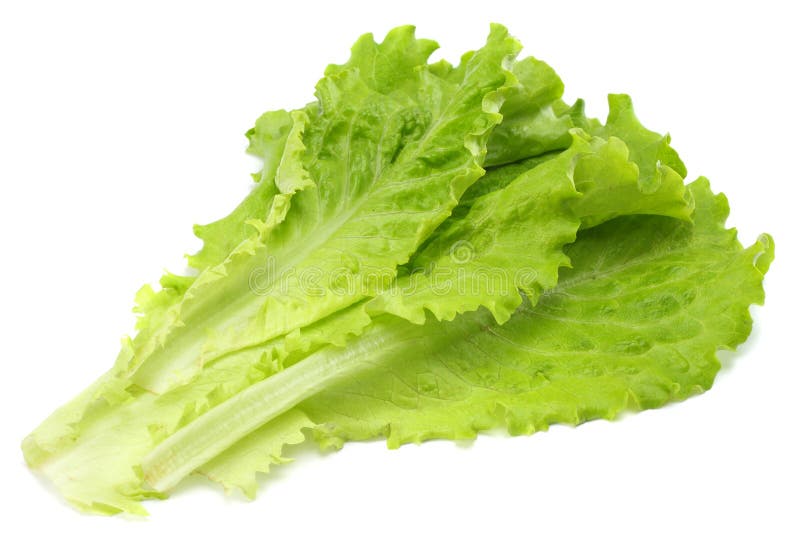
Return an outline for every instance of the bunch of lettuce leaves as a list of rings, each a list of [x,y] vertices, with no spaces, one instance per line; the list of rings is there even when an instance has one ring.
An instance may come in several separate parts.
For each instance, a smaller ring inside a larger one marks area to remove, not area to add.
[[[606,123],[585,116],[582,102],[564,103],[562,82],[548,65],[531,57],[519,58],[520,45],[502,26],[493,25],[484,47],[464,54],[459,65],[428,61],[437,43],[416,38],[412,27],[397,27],[379,44],[368,34],[357,40],[348,63],[329,66],[316,87],[316,100],[299,110],[266,112],[248,133],[250,152],[264,161],[251,192],[226,218],[194,229],[205,245],[189,259],[190,275],[165,274],[157,290],[145,285],[136,296],[137,335],[125,340],[114,366],[72,401],[56,411],[22,442],[27,464],[45,474],[72,505],[91,513],[145,513],[140,500],[162,497],[186,476],[197,472],[251,497],[256,492],[256,474],[285,461],[286,447],[312,438],[325,448],[340,448],[346,441],[385,438],[390,447],[436,438],[465,439],[498,426],[519,434],[660,406],[709,389],[720,366],[715,351],[736,348],[751,331],[750,305],[763,302],[762,280],[773,257],[773,242],[767,234],[745,249],[725,223],[729,206],[703,177],[685,185],[686,169],[668,139],[641,126],[626,95],[611,95]]]

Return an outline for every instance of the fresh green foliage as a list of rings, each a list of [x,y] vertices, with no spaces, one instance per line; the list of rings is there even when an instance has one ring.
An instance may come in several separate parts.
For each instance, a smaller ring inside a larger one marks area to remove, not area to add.
[[[23,452],[30,466],[43,472],[73,506],[92,513],[145,513],[140,500],[162,497],[193,471],[254,496],[257,474],[286,461],[286,448],[311,436],[323,447],[339,448],[347,441],[385,437],[390,447],[436,438],[463,439],[499,426],[516,435],[657,406],[709,389],[719,368],[716,350],[737,347],[751,331],[749,305],[763,302],[762,280],[773,257],[773,242],[766,234],[745,250],[725,224],[728,203],[701,178],[685,186],[686,168],[666,137],[648,130],[636,119],[629,96],[611,95],[606,123],[585,116],[581,100],[570,106],[562,100],[563,83],[548,65],[533,58],[515,59],[521,46],[500,26],[494,24],[484,47],[463,55],[460,65],[427,62],[437,44],[415,37],[413,27],[393,29],[380,44],[367,34],[357,41],[347,64],[329,66],[317,85],[316,100],[299,110],[266,112],[248,133],[249,152],[264,161],[251,192],[226,218],[194,229],[205,245],[188,259],[193,274],[163,276],[158,291],[146,285],[136,296],[137,336],[126,340],[113,368],[24,439]]]

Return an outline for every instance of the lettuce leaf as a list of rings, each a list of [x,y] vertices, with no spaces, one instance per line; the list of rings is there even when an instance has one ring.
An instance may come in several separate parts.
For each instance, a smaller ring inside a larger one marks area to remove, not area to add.
[[[501,427],[513,434],[529,434],[557,423],[576,424],[596,418],[613,419],[624,411],[650,409],[709,390],[720,365],[715,353],[721,349],[732,350],[746,339],[752,326],[749,305],[763,303],[762,280],[774,256],[774,244],[766,233],[745,250],[736,238],[736,232],[723,226],[729,210],[724,195],[712,195],[707,180],[699,179],[689,187],[698,204],[694,224],[656,216],[627,216],[585,231],[567,251],[574,267],[562,271],[558,286],[545,293],[535,307],[528,299],[509,321],[500,326],[486,309],[463,315],[450,322],[431,321],[413,327],[395,318],[374,326],[346,348],[330,347],[323,352],[328,361],[362,352],[357,365],[350,365],[347,376],[287,412],[303,420],[304,429],[313,421],[314,438],[325,448],[340,448],[345,441],[385,438],[389,447],[432,439],[471,439],[484,430]],[[229,488],[238,487],[252,497],[256,472],[268,469],[266,464],[249,461],[242,448],[268,450],[276,445],[270,422],[205,465],[201,471]]]
[[[146,286],[137,294],[138,334],[133,340],[126,339],[114,367],[90,388],[43,423],[25,443],[30,456],[42,460],[76,439],[75,425],[91,405],[98,400],[114,403],[129,397],[129,389],[143,388],[162,393],[189,381],[206,363],[228,352],[242,350],[283,334],[290,336],[302,326],[319,321],[378,289],[380,284],[393,278],[396,265],[404,262],[455,205],[463,190],[483,174],[481,166],[487,134],[498,120],[503,86],[516,83],[505,65],[520,47],[502,26],[493,26],[486,47],[471,55],[461,77],[443,81],[425,63],[434,46],[428,40],[417,41],[412,27],[394,29],[379,46],[368,36],[358,42],[349,65],[328,68],[331,73],[318,83],[318,103],[290,114],[278,112],[264,115],[250,134],[250,151],[264,156],[265,164],[256,188],[227,219],[196,229],[206,245],[189,263],[201,271],[197,276],[165,275],[160,292]],[[303,277],[334,266],[346,268],[358,290],[343,296],[323,284],[321,294],[312,295],[298,287]],[[352,65],[377,52],[395,59],[397,68],[365,73]],[[402,88],[385,95],[383,90],[399,75],[408,80]]]
[[[322,446],[340,446],[344,441],[385,435],[390,446],[435,437],[465,437],[498,425],[517,433],[531,432],[553,423],[613,416],[626,407],[649,408],[711,386],[715,346],[735,346],[749,331],[748,304],[762,300],[760,281],[773,255],[768,236],[746,251],[723,225],[727,207],[702,180],[685,187],[686,169],[666,137],[646,129],[636,117],[627,95],[610,95],[607,123],[585,117],[581,100],[570,107],[562,101],[563,83],[548,65],[533,58],[514,61],[520,45],[501,26],[493,25],[485,47],[463,55],[460,65],[427,62],[437,44],[415,37],[413,27],[397,27],[379,44],[368,33],[355,43],[348,63],[329,66],[317,86],[317,100],[298,110],[266,112],[248,133],[249,151],[264,161],[251,192],[226,218],[194,229],[205,245],[188,259],[193,274],[162,276],[159,291],[145,285],[137,295],[138,335],[125,341],[114,367],[79,396],[53,414],[22,443],[27,462],[44,473],[76,508],[97,513],[144,513],[140,500],[161,497],[193,470],[252,496],[256,474],[284,461],[285,447],[302,441],[310,428]],[[729,291],[736,283],[749,290]]]
[[[576,132],[570,149],[520,175],[503,188],[489,193],[473,202],[465,217],[457,218],[416,256],[415,262],[423,268],[397,279],[392,287],[365,303],[364,310],[352,307],[344,317],[364,327],[384,324],[379,315],[389,313],[418,324],[425,322],[426,309],[440,320],[451,320],[459,314],[485,307],[499,324],[507,321],[522,302],[521,291],[534,303],[543,290],[555,286],[559,267],[569,264],[561,248],[573,241],[582,220],[578,215],[584,205],[608,206],[612,217],[628,199],[626,188],[636,188],[638,176],[628,159],[624,143],[613,137],[608,141]],[[269,379],[253,385],[168,437],[144,458],[142,465],[147,484],[160,490],[167,490],[194,470],[261,425],[315,392],[320,391],[347,372],[349,362],[356,365],[363,354],[356,352],[347,364],[328,362],[325,356],[300,361]],[[683,202],[688,195],[681,182],[679,188],[662,188],[640,195],[653,197],[664,205],[663,215],[669,215],[675,202]],[[378,315],[378,319],[359,321],[359,318]],[[587,191],[582,194],[575,189],[576,184]],[[395,324],[396,333],[404,330]]]
[[[371,353],[373,367],[339,386],[331,387],[299,406],[312,420],[319,422],[318,433],[323,440],[358,439],[386,435],[390,446],[437,437],[456,438],[473,437],[480,430],[504,425],[513,434],[530,433],[557,422],[575,424],[594,418],[614,418],[623,410],[653,408],[709,389],[720,366],[715,354],[718,349],[732,350],[745,340],[751,329],[750,305],[763,303],[762,279],[773,256],[772,240],[765,234],[746,250],[738,242],[735,231],[723,228],[728,209],[724,196],[713,196],[706,180],[701,179],[690,185],[698,206],[693,225],[661,217],[624,217],[583,233],[567,251],[574,267],[562,273],[558,285],[533,306],[528,302],[505,325],[496,325],[487,313],[476,313],[450,323],[435,323],[422,327],[390,350]],[[363,338],[338,351],[356,350]]]
[[[456,205],[461,194],[485,172],[481,165],[489,132],[502,119],[498,113],[506,88],[517,83],[508,68],[520,47],[503,26],[493,25],[485,46],[465,56],[464,63],[443,79],[427,61],[436,44],[415,38],[413,27],[396,28],[378,45],[368,35],[359,40],[347,65],[329,67],[317,86],[317,102],[294,112],[265,114],[250,134],[250,151],[264,156],[265,166],[251,195],[226,219],[196,230],[206,245],[189,263],[201,271],[195,276],[166,276],[158,293],[147,286],[137,294],[138,336],[125,342],[115,367],[84,393],[50,417],[26,439],[22,446],[30,465],[41,467],[72,502],[86,509],[112,509],[141,512],[135,500],[147,494],[136,468],[145,450],[234,391],[279,369],[281,363],[267,345],[273,337],[290,345],[305,325],[318,336],[336,339],[345,323],[358,330],[358,321],[337,321],[337,313],[392,282],[397,270]],[[317,291],[309,291],[303,279],[340,268],[355,289],[337,292],[337,277],[321,277]],[[107,461],[85,462],[107,448],[115,434],[121,449]],[[225,364],[205,370],[216,359],[231,352],[247,355],[235,361],[233,376]]]
[[[298,172],[290,173],[291,209],[280,207],[278,216],[255,223],[259,234],[239,244],[222,264],[203,272],[187,292],[172,323],[159,335],[160,347],[146,350],[132,382],[157,393],[190,379],[202,363],[285,334],[330,315],[377,291],[393,279],[396,266],[405,263],[421,242],[446,218],[466,188],[483,174],[482,164],[488,132],[502,118],[497,112],[503,99],[500,90],[514,78],[503,66],[520,48],[503,27],[494,26],[485,47],[471,55],[461,70],[462,75],[445,80],[429,72],[426,61],[433,48],[429,41],[417,42],[409,26],[392,31],[380,46],[364,38],[355,45],[349,64],[331,67],[317,86],[318,103],[307,111],[316,115],[305,128],[301,161],[293,160]],[[393,69],[361,68],[362,63],[370,63],[373,54],[390,62]],[[352,290],[336,291],[343,278]],[[307,291],[307,279],[313,279],[315,291]]]
[[[509,172],[501,169],[489,171],[488,180],[505,185],[471,197],[471,207],[425,247],[416,260],[417,264],[435,263],[438,274],[447,273],[447,263],[456,260],[454,273],[471,275],[491,265],[500,279],[514,282],[508,287],[488,288],[462,295],[430,295],[416,286],[417,293],[402,301],[403,292],[389,291],[359,307],[346,310],[326,321],[319,321],[295,340],[295,354],[309,353],[312,340],[332,342],[349,329],[342,326],[354,321],[363,330],[372,320],[362,308],[368,308],[372,314],[387,312],[406,316],[414,305],[437,309],[449,318],[481,305],[491,310],[498,319],[505,321],[522,301],[518,287],[532,299],[555,284],[558,269],[569,261],[560,248],[574,239],[581,220],[567,204],[592,199],[599,189],[595,188],[583,196],[573,186],[573,178],[582,176],[580,168],[596,177],[591,165],[577,165],[581,157],[590,157],[603,168],[614,167],[602,157],[616,158],[616,165],[627,166],[629,161],[604,149],[606,141],[576,133],[573,148],[536,166],[529,163],[514,167],[518,177],[512,180],[494,178],[494,174]],[[147,457],[169,444],[169,438],[183,428],[196,429],[202,437],[236,436],[230,432],[221,433],[219,424],[207,416],[210,410],[278,373],[284,377],[299,374],[307,381],[311,376],[298,365],[281,372],[282,364],[267,343],[209,363],[194,380],[159,396],[145,390],[136,390],[122,404],[99,404],[75,426],[75,441],[59,451],[57,459],[40,466],[74,505],[89,511],[121,510],[142,514],[138,499],[163,495],[147,487],[142,478],[148,469]],[[250,448],[246,456],[267,466],[279,457],[283,443],[297,442],[302,436],[301,428],[315,426],[310,420],[297,414],[277,417],[267,432],[276,443],[275,448]],[[474,243],[473,254],[465,261],[451,255],[453,242]],[[213,457],[213,448],[203,439],[192,439],[192,444]],[[496,241],[481,238],[488,229],[495,229]],[[294,392],[306,397],[311,391],[306,386],[294,388]],[[236,480],[249,480],[250,471],[242,468]],[[333,374],[321,367],[317,375],[326,380]],[[224,481],[229,480],[208,470],[209,476]],[[414,277],[408,275],[395,282],[397,286]],[[291,400],[293,392],[284,392],[283,401]],[[257,423],[261,414],[244,420]],[[271,409],[280,410],[278,403],[270,401]],[[536,274],[529,281],[521,275]],[[457,280],[449,289],[458,289]],[[138,467],[144,461],[145,473]],[[187,473],[179,472],[176,481]],[[193,463],[183,470],[192,471]],[[413,313],[424,313],[420,307]]]

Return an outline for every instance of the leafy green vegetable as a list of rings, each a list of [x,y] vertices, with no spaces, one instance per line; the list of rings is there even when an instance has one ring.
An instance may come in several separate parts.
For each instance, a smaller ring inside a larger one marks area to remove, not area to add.
[[[481,430],[503,425],[515,434],[599,417],[614,418],[621,410],[652,408],[709,388],[718,368],[714,351],[743,342],[750,330],[749,304],[763,302],[761,282],[774,253],[768,235],[746,250],[724,226],[728,206],[702,179],[684,187],[685,167],[666,137],[648,130],[635,117],[629,96],[611,94],[606,124],[583,115],[583,102],[563,103],[563,83],[548,65],[531,57],[516,61],[519,44],[495,24],[483,49],[466,53],[458,66],[427,61],[437,44],[415,37],[411,26],[393,29],[380,45],[368,34],[357,41],[347,64],[329,66],[317,86],[317,100],[298,110],[266,112],[248,133],[250,152],[264,161],[251,192],[226,218],[194,229],[205,246],[188,260],[194,275],[164,275],[157,291],[146,285],[137,296],[137,336],[125,342],[113,368],[37,428],[22,444],[29,465],[42,471],[73,505],[88,512],[144,514],[141,499],[160,498],[189,473],[197,472],[253,496],[256,474],[284,461],[284,447],[303,441],[308,428],[323,447],[340,447],[345,441],[384,436],[390,446],[427,439],[472,437]]]
[[[137,337],[125,341],[114,368],[81,395],[44,422],[27,441],[28,456],[41,460],[76,440],[75,426],[93,402],[103,399],[113,404],[124,400],[140,387],[161,393],[187,382],[207,363],[228,352],[242,350],[286,333],[289,343],[298,336],[299,328],[308,324],[316,331],[325,317],[376,291],[410,255],[455,205],[461,193],[484,172],[480,166],[488,131],[500,120],[501,90],[516,81],[504,65],[520,48],[503,27],[494,26],[485,47],[464,59],[466,63],[449,79],[439,78],[425,62],[434,47],[430,41],[417,41],[411,27],[397,28],[379,46],[365,36],[354,49],[350,64],[368,61],[359,56],[381,55],[396,58],[398,68],[364,72],[353,66],[329,67],[330,74],[318,83],[318,102],[290,115],[281,111],[264,114],[250,133],[250,152],[265,156],[265,165],[256,188],[229,217],[196,230],[207,242],[190,263],[202,271],[195,277],[165,275],[158,293],[146,285],[137,296]],[[324,286],[311,293],[299,287],[305,278],[341,267],[358,282],[358,291],[343,295]],[[399,76],[409,82],[387,95],[382,92]],[[349,321],[355,332],[360,326]]]
[[[592,418],[613,418],[623,410],[653,408],[709,389],[720,366],[715,354],[719,348],[732,349],[744,341],[752,328],[748,305],[763,302],[761,282],[773,255],[772,241],[764,234],[750,248],[742,249],[733,230],[723,229],[729,206],[723,196],[713,196],[703,178],[690,186],[697,203],[694,225],[667,218],[642,216],[620,218],[585,232],[567,250],[574,268],[562,271],[558,285],[543,296],[535,307],[527,301],[507,323],[498,326],[486,312],[468,314],[450,323],[433,322],[410,331],[393,344],[375,339],[392,336],[395,324],[364,335],[346,348],[330,348],[338,354],[358,350],[361,343],[371,343],[370,366],[358,375],[311,398],[299,406],[316,425],[319,438],[328,443],[386,435],[390,446],[433,438],[467,438],[484,429],[505,425],[512,434],[529,433],[555,423],[576,424]]]
[[[266,220],[253,220],[257,234],[237,245],[222,263],[203,272],[188,290],[172,322],[159,332],[159,348],[145,348],[132,382],[159,393],[190,379],[202,362],[264,342],[324,318],[379,290],[383,284],[390,283],[396,266],[403,263],[457,203],[463,191],[483,174],[482,164],[488,132],[500,119],[501,90],[514,77],[503,68],[503,62],[517,53],[519,46],[502,27],[494,26],[485,47],[472,54],[453,76],[444,79],[431,73],[424,63],[433,49],[431,41],[418,42],[408,26],[391,32],[380,46],[363,39],[355,45],[352,58],[346,65],[331,67],[317,86],[318,102],[297,115],[316,115],[306,126],[297,156],[287,158],[292,165],[283,181],[279,165],[276,187],[289,189],[284,202],[273,201]],[[319,277],[315,293],[304,289],[304,278],[339,269],[356,290],[336,292],[336,277]],[[379,68],[378,59],[384,59],[392,68]],[[209,323],[214,327],[213,337],[207,334]]]
[[[709,389],[720,366],[715,353],[720,348],[732,350],[746,339],[752,323],[748,308],[751,303],[763,303],[762,280],[774,255],[773,242],[764,234],[750,248],[742,249],[734,231],[723,228],[729,209],[724,195],[713,196],[706,180],[700,179],[690,186],[697,200],[695,225],[660,217],[646,216],[625,217],[587,231],[568,250],[574,269],[563,271],[557,286],[546,293],[535,307],[527,300],[508,322],[499,326],[485,310],[466,314],[449,323],[432,321],[422,326],[409,326],[396,318],[373,326],[347,348],[330,348],[311,357],[348,362],[359,350],[364,354],[342,382],[330,385],[285,414],[297,419],[296,431],[311,427],[321,446],[338,448],[346,441],[385,437],[389,447],[436,438],[455,439],[474,438],[479,431],[501,426],[513,434],[528,434],[556,423],[576,424],[595,418],[613,419],[623,411],[654,408]],[[254,496],[256,472],[266,472],[275,459],[254,456],[247,451],[279,450],[285,445],[270,422],[205,465],[201,471],[227,487],[238,487]]]

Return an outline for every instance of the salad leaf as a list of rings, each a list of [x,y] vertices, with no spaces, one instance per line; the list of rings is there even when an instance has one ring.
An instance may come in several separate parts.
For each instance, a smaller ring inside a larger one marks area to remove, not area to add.
[[[300,172],[290,173],[291,210],[285,201],[278,207],[274,198],[266,221],[255,222],[258,234],[239,244],[222,264],[204,271],[188,290],[175,317],[159,338],[159,347],[147,348],[132,380],[138,386],[162,393],[172,385],[190,380],[202,362],[284,335],[344,308],[392,280],[395,267],[401,265],[456,204],[463,191],[483,174],[481,166],[487,134],[499,119],[500,89],[512,79],[502,63],[520,48],[503,27],[494,26],[485,47],[471,55],[460,78],[445,80],[430,73],[424,62],[432,49],[430,42],[417,43],[410,27],[391,31],[382,45],[365,46],[363,38],[354,48],[350,64],[330,68],[317,87],[318,103],[307,110],[316,115],[302,136],[302,159],[290,158]],[[362,69],[358,67],[375,51],[380,56],[393,58],[394,69]],[[331,276],[316,277],[318,272],[331,273],[338,269],[357,290],[344,293],[335,291],[338,278]],[[313,293],[304,289],[305,279],[314,277],[318,290]]]
[[[353,307],[352,313],[362,316],[387,312],[418,324],[425,322],[425,310],[431,311],[437,319],[452,320],[457,315],[484,306],[499,324],[505,322],[522,302],[521,291],[534,302],[544,289],[552,288],[556,284],[558,268],[569,263],[562,251],[564,245],[573,241],[581,220],[575,213],[586,203],[608,205],[611,213],[616,213],[615,199],[628,200],[619,190],[637,182],[636,173],[622,172],[631,169],[622,142],[612,137],[609,142],[576,133],[570,149],[522,174],[501,190],[496,190],[473,202],[466,216],[454,222],[417,255],[415,262],[426,266],[423,270],[397,279],[395,285],[365,304],[365,314]],[[171,435],[143,459],[144,476],[149,485],[160,490],[167,490],[191,472],[273,417],[340,378],[349,368],[349,363],[358,364],[361,353],[356,352],[353,359],[346,364],[313,357],[295,364],[277,375],[252,386]],[[687,194],[681,185],[677,190],[660,189],[649,195],[663,200],[665,214],[669,214],[675,201],[681,202]],[[623,146],[623,151],[606,150],[615,141]],[[573,187],[578,184],[588,192],[581,195]],[[594,179],[600,180],[603,187],[594,187]],[[458,247],[468,248],[465,257]],[[395,333],[404,330],[395,324]]]
[[[349,64],[331,67],[317,86],[318,102],[289,114],[280,112],[264,115],[250,133],[250,151],[264,155],[265,164],[255,190],[231,215],[222,221],[196,229],[206,245],[189,263],[200,270],[198,276],[166,276],[158,293],[146,285],[137,296],[138,336],[125,342],[114,367],[86,391],[51,416],[25,440],[22,447],[30,464],[48,473],[65,495],[80,507],[97,510],[104,507],[141,513],[128,497],[139,498],[142,492],[129,488],[142,478],[136,474],[136,454],[225,397],[231,385],[203,368],[230,351],[253,356],[238,368],[244,381],[264,378],[264,370],[275,371],[282,365],[272,350],[263,346],[279,336],[286,350],[311,343],[305,338],[333,340],[346,337],[364,326],[364,316],[348,316],[347,307],[392,281],[397,265],[404,262],[455,206],[462,192],[483,174],[486,137],[498,121],[504,88],[517,83],[507,68],[520,46],[500,25],[493,25],[485,47],[465,56],[464,63],[446,79],[435,75],[435,68],[425,63],[434,46],[429,40],[418,41],[411,26],[394,29],[380,45],[365,35],[354,48]],[[116,425],[138,429],[123,442],[132,446],[117,456],[116,466],[94,478],[69,471],[86,460]],[[328,277],[317,292],[309,292],[302,282],[305,275],[343,267],[355,281],[355,292],[336,292],[336,278]],[[391,59],[393,68],[361,70],[372,55]],[[146,407],[158,399],[158,408]]]
[[[686,168],[666,137],[640,124],[626,95],[610,95],[606,124],[585,116],[581,99],[571,106],[562,101],[563,83],[548,65],[531,57],[516,61],[519,45],[502,26],[493,25],[485,47],[463,55],[460,65],[427,62],[437,43],[415,37],[412,26],[393,29],[380,44],[369,33],[355,42],[349,62],[329,66],[317,86],[317,100],[298,110],[265,112],[248,133],[249,152],[264,161],[250,194],[224,219],[194,228],[204,247],[188,259],[192,274],[163,276],[158,290],[145,285],[136,296],[137,336],[126,340],[113,368],[37,428],[22,444],[27,463],[45,474],[76,508],[97,513],[145,513],[139,501],[160,497],[194,471],[253,496],[256,474],[285,461],[286,447],[304,440],[309,429],[323,447],[340,447],[345,441],[385,436],[390,446],[436,437],[461,438],[498,425],[525,434],[556,423],[615,416],[621,409],[654,407],[709,387],[716,371],[714,352],[718,346],[735,347],[750,331],[748,305],[764,300],[760,282],[772,259],[773,245],[768,235],[745,251],[723,223],[728,209],[723,197],[712,195],[704,179],[685,187]]]
[[[128,397],[131,386],[163,392],[190,380],[208,362],[230,351],[242,350],[284,333],[291,339],[301,326],[319,321],[376,290],[393,272],[452,209],[464,189],[481,175],[486,134],[497,121],[503,85],[516,83],[505,65],[520,47],[504,28],[494,25],[486,46],[471,56],[460,77],[444,81],[423,64],[433,47],[428,40],[417,42],[412,27],[402,27],[392,31],[381,45],[364,46],[372,37],[363,37],[350,62],[357,63],[361,55],[378,53],[398,59],[397,69],[364,73],[354,67],[330,67],[331,74],[318,83],[319,103],[293,113],[279,112],[264,115],[249,134],[251,151],[265,156],[265,165],[255,189],[227,219],[197,229],[206,246],[189,261],[202,272],[195,276],[165,275],[158,293],[146,285],[137,295],[138,335],[132,340],[126,339],[114,368],[90,388],[43,423],[27,443],[26,449],[41,459],[76,439],[74,427],[92,403],[101,399],[113,403]],[[358,292],[342,296],[324,286],[314,296],[299,288],[300,280],[333,265],[346,268],[358,284]],[[382,76],[407,78],[404,88],[388,94],[379,92],[392,84]]]
[[[544,294],[535,307],[529,300],[502,326],[485,310],[465,314],[450,322],[431,321],[413,327],[396,318],[372,327],[347,348],[331,347],[322,352],[331,361],[361,351],[363,356],[344,378],[286,412],[302,420],[304,429],[312,420],[315,439],[325,448],[338,448],[347,441],[385,437],[390,448],[436,438],[472,439],[481,431],[503,426],[512,434],[529,434],[557,423],[576,424],[596,418],[613,419],[626,410],[651,409],[710,389],[720,365],[715,353],[720,349],[732,350],[746,339],[752,326],[748,306],[763,303],[764,295],[761,282],[774,256],[774,244],[767,234],[744,250],[734,231],[723,227],[729,209],[724,195],[713,195],[705,178],[689,186],[697,201],[695,224],[654,216],[627,216],[586,231],[567,250],[574,267],[563,271],[557,286]],[[239,487],[252,497],[255,471],[265,471],[263,464],[256,468],[242,449],[268,450],[277,444],[270,422],[211,461],[201,470],[227,487]]]
[[[429,323],[393,344],[373,340],[368,369],[302,403],[299,408],[317,423],[318,437],[327,443],[386,435],[391,448],[410,441],[437,438],[461,439],[474,436],[477,431],[504,425],[513,434],[530,433],[554,423],[576,424],[592,418],[615,418],[622,410],[653,408],[709,389],[720,366],[715,352],[720,348],[732,350],[746,339],[752,324],[748,306],[763,303],[762,280],[774,255],[770,236],[763,235],[751,246],[744,250],[733,231],[723,228],[729,205],[723,195],[714,196],[704,178],[690,185],[698,206],[693,225],[669,218],[641,216],[619,218],[586,232],[566,250],[574,268],[562,272],[559,283],[533,306],[529,301],[506,323],[498,326],[488,313],[473,313],[451,322]],[[329,349],[338,352],[353,351],[370,340],[366,334],[347,347]],[[369,336],[385,336],[395,328],[390,326]]]
[[[220,432],[220,424],[203,416],[213,407],[278,373],[282,364],[266,346],[259,346],[213,362],[192,382],[159,396],[142,389],[121,405],[101,406],[77,425],[77,441],[61,451],[57,461],[43,465],[42,469],[74,504],[88,511],[121,510],[136,513],[143,511],[137,500],[162,494],[147,489],[139,464],[169,437],[191,424],[200,424],[200,434],[208,437],[233,436],[230,432]],[[509,172],[504,169],[491,170],[486,178],[497,183],[509,183],[478,196],[471,194],[471,208],[459,216],[448,232],[444,232],[428,244],[418,260],[419,264],[448,262],[453,236],[461,237],[465,243],[477,243],[473,256],[457,265],[470,274],[494,259],[504,261],[495,265],[496,271],[514,281],[525,280],[516,276],[532,265],[538,266],[533,285],[522,287],[532,299],[545,287],[553,287],[558,268],[568,262],[560,247],[574,239],[580,220],[564,202],[581,198],[572,184],[576,156],[587,157],[605,146],[603,140],[576,134],[574,148],[537,166],[530,162],[513,167],[518,177],[510,181],[493,178],[495,174]],[[296,414],[286,418],[279,416],[267,432],[277,444],[272,448],[251,448],[246,457],[267,467],[280,453],[285,437],[288,444],[302,437],[301,428],[314,426],[310,420]],[[309,339],[330,340],[347,330],[346,321],[354,321],[363,329],[371,319],[362,309],[352,309],[315,325],[316,332],[305,331],[295,347],[295,352],[309,352]],[[499,293],[467,293],[465,302],[482,303],[494,311],[496,316],[506,319],[498,310],[503,302],[511,301],[508,314],[523,300],[513,285]],[[494,226],[507,231],[497,232],[497,240],[490,243],[480,238],[485,228]],[[293,366],[279,373],[285,378],[298,373],[307,381],[310,376],[301,366]],[[201,468],[211,477],[232,485],[228,478],[215,474],[214,461]],[[533,231],[539,234],[515,255],[507,254]],[[253,488],[243,468],[234,478],[251,493]],[[400,298],[401,294],[388,292],[366,304],[374,314],[380,297]],[[434,306],[436,301],[418,293],[412,300]],[[306,386],[293,389],[303,398],[312,392]],[[516,208],[509,200],[516,197],[528,199]],[[192,439],[205,453],[211,449],[200,440]],[[294,430],[282,430],[287,419],[295,425]],[[285,401],[291,398],[291,390],[280,396]],[[321,378],[327,378],[331,374],[322,369]],[[627,161],[617,159],[619,165],[627,165]],[[259,415],[244,420],[258,421]],[[469,307],[461,304],[463,313]],[[590,199],[595,192],[583,196]]]

